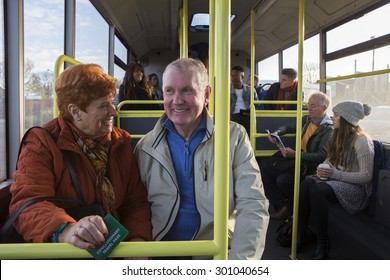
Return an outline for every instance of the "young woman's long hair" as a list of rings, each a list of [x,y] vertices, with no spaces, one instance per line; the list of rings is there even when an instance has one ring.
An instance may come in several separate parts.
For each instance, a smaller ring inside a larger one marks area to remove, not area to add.
[[[146,76],[145,77],[144,67],[139,63],[133,62],[128,64],[125,75],[123,81],[124,92],[124,96],[128,99],[133,100],[137,99],[135,92],[136,87],[139,87],[144,88],[149,97],[149,99],[153,99],[153,89],[149,82],[148,83]],[[138,71],[139,70],[142,72],[143,76],[141,81],[139,82],[135,81],[133,76],[134,72]]]
[[[357,136],[361,135],[363,132],[359,125],[355,127],[349,123],[342,117],[340,115],[340,127],[335,129],[331,138],[329,141],[328,152],[328,156],[330,163],[336,167],[340,165],[345,166],[347,156],[354,144]]]

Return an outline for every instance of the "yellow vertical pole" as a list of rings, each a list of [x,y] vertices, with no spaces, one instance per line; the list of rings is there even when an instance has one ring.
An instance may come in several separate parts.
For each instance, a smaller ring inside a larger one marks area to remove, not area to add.
[[[229,73],[230,65],[230,9],[231,0],[216,0],[215,5],[216,8],[215,13],[215,49],[217,50],[215,60],[216,67],[215,84],[215,104],[219,104],[215,109],[215,140],[214,144],[215,156],[215,177],[214,184],[215,188],[214,201],[214,217],[215,221],[214,236],[214,240],[220,249],[218,254],[214,256],[214,259],[227,259],[228,239],[227,235],[228,207],[229,173],[229,153],[230,139],[229,135],[230,105],[229,98],[226,97],[229,91],[230,77]]]
[[[295,165],[294,192],[293,223],[292,238],[291,259],[295,260],[297,257],[297,237],[298,215],[298,207],[299,197],[300,181],[301,153],[299,152],[301,149],[302,120],[302,104],[303,64],[303,55],[304,33],[304,26],[305,0],[299,0],[299,12],[298,35],[298,85],[297,106],[296,145],[295,149],[296,151]]]
[[[250,113],[251,111],[250,120],[250,138],[251,144],[253,149],[256,150],[256,139],[254,135],[256,134],[256,116],[255,107],[253,102],[254,100],[254,95],[253,97],[254,91],[254,73],[255,51],[255,36],[254,32],[255,26],[255,12],[253,8],[250,12],[251,22],[251,33],[250,54],[251,55],[250,62],[250,73],[251,77],[250,84],[251,82],[250,97]]]
[[[211,115],[214,115],[214,107],[215,101],[214,103],[215,97],[214,98],[215,91],[214,93],[215,87],[215,0],[209,0],[209,55],[208,64],[209,82],[212,92],[209,103],[208,108]]]
[[[182,54],[182,58],[187,58],[188,56],[188,0],[183,0],[182,19],[182,29],[181,27],[182,33]]]
[[[178,37],[180,49],[180,58],[183,58],[183,27],[183,19],[182,21],[183,13],[183,9],[181,8],[179,12],[180,18],[181,19],[180,22],[178,30]]]

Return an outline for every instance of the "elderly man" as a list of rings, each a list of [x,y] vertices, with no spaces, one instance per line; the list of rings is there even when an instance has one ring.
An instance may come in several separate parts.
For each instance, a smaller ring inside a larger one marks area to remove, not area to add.
[[[317,166],[326,159],[328,142],[333,132],[332,120],[326,113],[329,103],[328,96],[321,92],[313,93],[309,98],[308,105],[309,115],[303,117],[302,123],[303,127],[302,129],[301,148],[301,179],[303,180],[305,175],[314,174]],[[271,216],[272,219],[281,220],[286,219],[291,213],[292,209],[288,206],[293,198],[294,178],[294,166],[286,170],[281,170],[277,168],[270,162],[264,161],[261,171],[263,181],[266,195],[275,211]],[[283,135],[287,133],[296,133],[296,122],[280,127],[273,133],[279,135]],[[295,159],[296,151],[288,147],[283,147],[279,149],[285,158]],[[275,142],[274,138],[269,136],[270,142]]]
[[[135,151],[140,170],[141,179],[147,188],[149,200],[152,206],[153,240],[213,240],[214,212],[214,129],[213,121],[206,108],[209,100],[211,90],[208,84],[207,70],[201,62],[190,58],[176,60],[168,65],[163,75],[164,108],[166,112],[159,120],[153,130],[143,137],[138,143]],[[235,222],[235,226],[231,229],[234,233],[229,243],[230,250],[229,259],[260,259],[263,252],[269,219],[268,210],[268,202],[264,194],[259,168],[245,130],[241,125],[230,122],[230,161],[229,212],[230,220]]]

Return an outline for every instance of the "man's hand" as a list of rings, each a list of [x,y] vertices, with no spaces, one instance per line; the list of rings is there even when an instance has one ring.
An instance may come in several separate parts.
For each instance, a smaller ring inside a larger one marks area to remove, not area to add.
[[[295,158],[295,154],[296,154],[295,150],[292,149],[288,147],[284,147],[286,148],[280,148],[280,150],[282,154],[285,158]]]

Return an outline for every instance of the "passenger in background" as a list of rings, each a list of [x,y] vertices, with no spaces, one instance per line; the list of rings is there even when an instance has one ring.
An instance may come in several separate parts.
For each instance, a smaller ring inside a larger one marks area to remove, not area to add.
[[[70,199],[79,197],[72,182],[71,174],[64,159],[64,153],[72,166],[80,183],[80,190],[86,204],[100,203],[105,212],[114,215],[130,233],[125,240],[142,241],[151,239],[151,210],[148,202],[146,189],[140,180],[138,167],[131,147],[130,136],[126,131],[113,126],[113,119],[117,114],[114,104],[114,98],[117,92],[115,81],[112,77],[104,73],[101,67],[95,64],[80,64],[69,67],[60,74],[55,83],[59,113],[58,117],[43,125],[43,129],[33,128],[26,136],[22,145],[13,184],[10,189],[12,196],[10,204],[10,214],[14,213],[23,204],[33,198],[51,196],[65,197]],[[67,213],[68,209],[78,206],[78,202],[66,202],[42,201],[31,205],[22,212],[14,224],[17,231],[29,242],[66,242],[82,249],[90,249],[97,248],[104,244],[108,233],[103,218],[96,213],[88,215],[78,220]]]
[[[214,125],[207,108],[211,92],[206,68],[200,61],[189,58],[176,60],[168,65],[163,75],[164,104],[165,112],[153,129],[138,142],[135,152],[139,165],[141,178],[148,190],[148,195],[152,208],[153,240],[213,240],[214,233]],[[243,127],[236,123],[230,121],[230,159],[228,163],[230,172],[229,201],[229,226],[230,248],[229,259],[244,259],[259,260],[263,254],[269,219],[268,210],[268,202],[264,194],[259,168],[248,137]]]
[[[333,118],[334,132],[332,137],[329,142],[328,155],[324,163],[325,165],[320,165],[317,169],[316,175],[307,177],[301,184],[300,191],[299,210],[298,233],[298,245],[306,237],[302,235],[307,225],[310,213],[316,226],[317,247],[311,259],[325,259],[329,257],[328,214],[328,203],[339,204],[352,215],[364,209],[367,205],[372,189],[371,181],[374,167],[374,147],[372,139],[366,134],[362,130],[358,124],[359,120],[370,114],[372,106],[353,101],[346,101],[338,104],[332,109],[334,113]]]
[[[156,100],[163,100],[163,93],[161,87],[159,83],[159,80],[157,74],[153,73],[148,75],[149,81],[153,88],[154,95]]]
[[[309,98],[308,105],[309,115],[303,117],[302,121],[301,156],[301,181],[306,175],[315,174],[317,165],[325,160],[327,153],[327,145],[333,131],[332,121],[326,113],[329,103],[329,99],[327,95],[321,92],[317,92],[312,94]],[[275,166],[274,162],[264,160],[262,164],[261,173],[266,195],[275,211],[271,216],[272,219],[279,220],[283,220],[292,214],[292,204],[294,184],[294,173],[295,171],[294,162],[296,155],[296,151],[289,147],[280,148],[281,155],[285,158],[291,159],[292,164],[291,168],[285,169],[280,169]],[[280,136],[289,133],[296,133],[296,122],[287,125],[279,127],[274,133]],[[271,142],[275,143],[275,139],[269,136]]]
[[[253,93],[254,99],[257,100],[257,95],[255,90],[251,87],[243,83],[244,79],[244,69],[240,66],[234,66],[231,71],[231,78],[230,101],[231,107],[230,105],[231,120],[236,122],[244,126],[249,136],[250,134],[250,102],[251,90]]]
[[[259,77],[256,75],[254,75],[254,88],[256,92],[258,101],[259,100],[263,100],[267,91],[263,91],[262,89],[262,85],[260,84],[259,83]],[[261,105],[257,105],[258,109],[263,110],[265,109],[264,104],[259,104]],[[251,83],[251,75],[249,75],[247,81],[247,83],[250,87]]]
[[[259,84],[259,77],[256,75],[254,75],[254,88],[257,94],[258,95],[259,95],[261,88],[261,84]],[[249,87],[251,84],[251,75],[248,75],[247,82],[246,82]]]
[[[280,81],[272,84],[267,93],[264,100],[276,100],[293,101],[297,101],[297,83],[296,79],[297,77],[297,73],[295,69],[291,68],[286,68],[281,71]],[[264,104],[266,110],[296,110],[298,107],[294,104]]]
[[[157,74],[153,73],[148,75],[149,81],[153,88],[154,95],[156,100],[163,100],[163,93],[161,87],[159,83],[159,80]],[[162,109],[163,109],[163,104],[159,104],[159,108]]]
[[[119,103],[125,100],[155,100],[155,98],[152,85],[148,82],[144,72],[144,67],[140,63],[132,62],[128,64],[124,78],[119,90],[118,103]],[[159,109],[158,104],[129,104],[122,106],[122,110],[150,110]]]
[[[208,43],[202,42],[197,42],[199,43],[192,44],[189,48],[197,53],[196,57],[194,57],[194,59],[199,60],[205,65],[206,69],[208,69],[209,55],[209,47]]]

